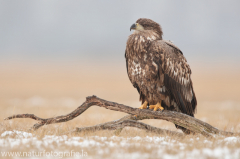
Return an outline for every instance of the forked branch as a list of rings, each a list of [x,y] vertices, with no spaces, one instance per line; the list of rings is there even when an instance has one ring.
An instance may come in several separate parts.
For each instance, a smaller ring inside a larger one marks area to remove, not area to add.
[[[213,134],[226,135],[240,135],[235,133],[222,131],[214,127],[209,124],[188,115],[172,111],[165,110],[161,112],[162,111],[154,111],[146,109],[140,109],[131,107],[121,104],[104,100],[99,98],[95,96],[86,97],[86,101],[80,106],[72,112],[66,115],[59,116],[51,118],[44,119],[38,117],[33,114],[20,114],[11,116],[5,119],[6,120],[17,118],[30,118],[38,121],[39,122],[33,125],[32,129],[35,130],[41,127],[41,126],[55,123],[66,122],[75,118],[80,115],[90,107],[95,105],[96,106],[104,107],[104,108],[116,111],[124,112],[130,114],[116,121],[113,121],[102,124],[96,125],[91,127],[79,128],[76,129],[77,132],[90,130],[92,131],[109,129],[107,130],[116,130],[114,129],[120,130],[126,126],[135,127],[153,132],[160,133],[170,134],[181,135],[181,133],[174,132],[158,128],[136,121],[136,120],[151,119],[160,119],[168,121],[183,127],[193,132],[202,134],[207,137],[212,137]],[[137,117],[133,116],[137,114]]]

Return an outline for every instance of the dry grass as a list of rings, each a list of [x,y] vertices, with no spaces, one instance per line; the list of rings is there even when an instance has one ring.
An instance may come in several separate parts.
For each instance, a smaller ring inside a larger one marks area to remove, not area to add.
[[[96,70],[93,68],[84,69],[77,65],[73,64],[65,67],[60,67],[61,72],[58,67],[49,65],[45,67],[36,66],[30,67],[19,65],[19,67],[1,67],[0,72],[3,76],[0,79],[1,87],[0,92],[1,98],[0,103],[1,107],[0,118],[0,134],[9,131],[17,130],[22,131],[26,131],[36,122],[30,119],[17,119],[9,121],[3,121],[4,118],[13,114],[30,113],[45,118],[66,114],[72,111],[84,101],[86,96],[94,94],[104,99],[121,103],[135,107],[139,106],[137,91],[131,85],[124,70],[116,66],[107,70],[104,65]],[[88,152],[88,158],[101,158],[105,157],[112,158],[117,154],[126,155],[123,157],[134,157],[130,155],[135,153],[135,157],[140,154],[140,158],[169,157],[165,155],[173,156],[182,152],[181,158],[188,157],[188,153],[198,150],[203,151],[207,148],[214,150],[219,147],[226,148],[232,153],[240,149],[240,141],[229,144],[226,142],[218,142],[224,140],[224,137],[217,137],[211,141],[199,135],[180,138],[163,136],[165,141],[174,141],[182,144],[165,145],[161,142],[157,143],[141,140],[134,140],[130,139],[126,142],[132,143],[125,147],[109,146],[112,144],[106,144],[107,141],[120,146],[125,139],[138,136],[144,138],[147,136],[152,137],[160,135],[148,133],[144,131],[133,128],[125,128],[120,135],[120,140],[111,140],[110,138],[115,135],[113,131],[102,131],[90,133],[72,134],[67,134],[68,138],[75,137],[82,137],[85,139],[93,140],[104,146],[92,146],[84,147],[71,145],[61,144],[54,142],[49,146],[42,146],[41,150],[76,151],[83,149]],[[198,99],[198,111],[196,117],[220,129],[236,132],[240,132],[240,101],[238,97],[240,91],[238,82],[240,77],[230,73],[227,78],[223,77],[221,82],[221,73],[213,75],[196,70],[194,74],[201,73],[193,77],[195,89]],[[82,115],[69,122],[45,126],[36,131],[31,133],[41,141],[48,135],[60,136],[77,127],[89,126],[109,121],[118,119],[125,115],[124,113],[115,112],[97,107],[91,107]],[[41,151],[33,142],[28,144],[21,143],[20,146],[14,147],[7,146],[2,149],[5,151]],[[144,122],[157,127],[178,131],[173,124],[165,121],[157,120],[145,120]],[[100,139],[92,138],[92,136],[109,137],[103,141]],[[78,70],[74,70],[74,68],[82,68]],[[100,73],[99,70],[105,70]],[[17,138],[13,135],[12,138]],[[155,147],[160,145],[161,147]]]
[[[185,138],[170,137],[166,136],[161,136],[133,128],[125,128],[119,136],[122,139],[115,141],[108,139],[114,136],[114,131],[104,131],[73,134],[67,134],[68,138],[75,137],[82,137],[89,140],[93,140],[99,144],[103,144],[103,146],[91,145],[84,147],[77,145],[71,145],[61,144],[54,142],[46,146],[41,146],[41,149],[33,143],[25,145],[23,143],[16,147],[11,148],[10,146],[4,148],[4,151],[22,151],[20,152],[37,151],[73,151],[77,152],[83,150],[87,152],[90,158],[116,158],[115,154],[124,154],[124,157],[133,157],[135,153],[140,155],[143,158],[153,158],[156,156],[161,157],[158,150],[162,149],[162,155],[179,155],[181,151],[184,159],[189,153],[198,150],[202,151],[207,148],[214,150],[217,148],[227,148],[231,151],[236,151],[236,149],[240,149],[240,142],[228,144],[225,142],[218,142],[224,140],[224,137],[219,136],[212,140],[207,139],[201,135],[189,136]],[[48,135],[61,136],[77,127],[89,126],[117,119],[123,116],[123,113],[115,112],[96,107],[92,107],[83,114],[75,119],[66,123],[54,124],[45,126],[36,131],[31,133],[41,141]],[[231,109],[219,108],[219,105],[211,103],[211,105],[200,105],[202,107],[198,112],[197,118],[204,120],[213,125],[221,129],[229,131],[240,132],[240,120],[239,116],[240,110],[237,108]],[[11,114],[20,113],[32,113],[42,117],[50,117],[65,114],[74,109],[74,107],[61,107],[51,106],[53,107],[46,106],[36,107],[26,106],[19,110],[15,108],[5,107],[1,110],[6,114],[1,113],[1,119]],[[30,119],[17,119],[10,121],[1,121],[0,134],[6,131],[10,131],[17,130],[25,132],[36,122]],[[147,136],[152,137],[164,137],[165,142],[173,143],[175,142],[181,144],[174,144],[171,146],[162,144],[160,141],[158,147],[155,147],[157,143],[141,140],[128,140],[129,145],[125,147],[111,146],[105,143],[108,141],[108,143],[113,142],[112,144],[121,145],[121,142],[128,138],[133,138],[137,136],[144,138]],[[143,122],[156,126],[177,131],[173,124],[165,121],[157,120],[146,120]],[[106,141],[104,140],[92,138],[94,136],[107,137]],[[101,155],[99,155],[99,151],[103,151]],[[16,138],[16,136],[12,136],[12,138]],[[182,143],[185,146],[181,146]],[[146,145],[149,145],[149,149]],[[81,142],[80,138],[79,142]]]

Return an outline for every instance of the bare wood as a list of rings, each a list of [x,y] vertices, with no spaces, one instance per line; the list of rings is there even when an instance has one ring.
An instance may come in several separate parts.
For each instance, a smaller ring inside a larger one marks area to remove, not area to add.
[[[73,119],[81,114],[90,107],[94,105],[95,105],[106,108],[111,110],[124,112],[129,114],[132,116],[124,116],[126,117],[120,119],[121,121],[128,120],[127,122],[122,122],[121,124],[127,126],[125,125],[130,125],[134,127],[143,128],[143,123],[137,122],[131,122],[127,119],[135,120],[152,119],[162,119],[173,123],[183,127],[193,132],[202,134],[203,135],[207,137],[212,137],[213,134],[230,135],[238,135],[240,134],[235,134],[231,132],[227,132],[219,130],[209,124],[185,114],[180,113],[176,112],[170,111],[165,110],[161,112],[159,111],[155,111],[144,109],[133,108],[125,105],[112,102],[101,99],[95,96],[89,96],[91,97],[87,97],[85,102],[80,106],[72,112],[66,115],[59,116],[51,118],[43,119],[36,116],[32,114],[21,114],[10,116],[4,120],[8,120],[16,118],[31,118],[35,120],[38,120],[39,122],[35,124],[31,129],[35,130],[41,127],[41,126],[55,123],[66,122]],[[112,125],[112,129],[115,125],[116,129],[120,123],[118,123],[114,125]],[[137,115],[137,118],[135,118],[131,115]],[[153,130],[153,128],[148,127],[150,128],[149,129]],[[107,126],[107,124],[104,125]],[[144,129],[147,130],[147,128]]]
[[[75,131],[71,131],[74,132],[82,132],[89,131],[93,132],[103,130],[116,130],[115,133],[115,135],[119,135],[121,131],[124,127],[133,127],[145,130],[149,132],[165,135],[167,134],[173,136],[183,137],[186,136],[182,133],[172,131],[155,127],[149,125],[141,122],[135,121],[137,119],[133,117],[135,116],[129,115],[126,116],[120,119],[113,121],[100,124],[98,124],[94,126],[79,128],[77,127]]]

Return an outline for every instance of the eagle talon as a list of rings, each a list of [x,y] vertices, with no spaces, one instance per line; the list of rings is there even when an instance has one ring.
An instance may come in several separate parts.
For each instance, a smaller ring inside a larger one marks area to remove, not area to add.
[[[141,109],[147,109],[148,105],[148,102],[146,101],[138,108]]]
[[[159,102],[155,105],[150,105],[149,108],[155,110],[153,111],[158,111],[156,110],[160,109],[161,113],[164,109]]]

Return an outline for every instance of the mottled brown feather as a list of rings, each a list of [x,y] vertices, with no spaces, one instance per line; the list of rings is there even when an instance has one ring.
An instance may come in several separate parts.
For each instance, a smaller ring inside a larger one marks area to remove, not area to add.
[[[155,104],[161,100],[164,108],[170,110],[177,111],[193,116],[196,110],[197,101],[195,95],[192,84],[191,75],[191,70],[181,50],[170,41],[162,40],[162,30],[159,24],[149,19],[142,18],[136,21],[144,27],[144,31],[134,31],[134,33],[129,36],[127,43],[125,55],[127,66],[127,70],[129,78],[133,85],[138,91],[140,95],[140,99],[143,104],[146,100],[150,104]]]

